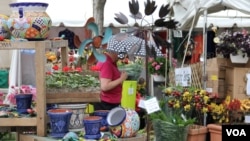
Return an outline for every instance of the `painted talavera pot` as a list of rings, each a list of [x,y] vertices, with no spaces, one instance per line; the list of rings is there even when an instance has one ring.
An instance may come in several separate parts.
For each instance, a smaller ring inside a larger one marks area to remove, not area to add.
[[[85,117],[83,120],[85,133],[84,138],[89,139],[99,139],[101,136],[100,129],[101,127],[102,117],[98,116],[88,116],[90,117]]]
[[[18,113],[21,114],[28,114],[27,109],[30,109],[31,107],[33,94],[19,94],[15,95],[17,110]]]
[[[69,133],[69,126],[72,113],[73,113],[71,109],[51,109],[47,111],[47,113],[49,117],[50,121],[50,125],[51,131],[50,136],[54,138],[62,138],[68,131]]]
[[[123,138],[136,136],[137,131],[139,130],[140,124],[140,120],[139,116],[135,110],[129,109],[125,109],[121,107],[118,107],[111,109],[107,116],[107,122],[109,126],[110,133],[120,138]]]
[[[101,126],[100,130],[103,131],[108,131],[107,114],[108,116],[109,110],[96,110],[95,112],[94,110],[94,115],[97,116],[103,117],[102,118]]]
[[[87,104],[58,104],[58,108],[61,109],[71,109],[72,111],[73,112],[70,120],[69,131],[81,131],[83,128],[83,120],[86,115],[85,116],[84,112],[86,108]]]
[[[4,37],[2,38],[4,39],[8,39],[10,37],[10,33],[8,28],[7,23],[9,17],[5,15],[1,14],[0,15],[0,36]]]
[[[48,5],[47,3],[33,2],[19,2],[17,3],[12,3],[9,5],[12,11],[7,23],[9,30],[12,36],[16,38],[21,38],[31,40],[43,40],[47,38],[48,37],[50,28],[52,23],[51,19],[47,13],[46,12]]]

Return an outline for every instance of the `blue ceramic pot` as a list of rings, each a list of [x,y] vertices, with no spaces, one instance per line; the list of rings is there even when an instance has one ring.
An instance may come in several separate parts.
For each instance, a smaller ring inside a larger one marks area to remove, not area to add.
[[[85,132],[84,138],[89,139],[99,139],[101,137],[100,130],[101,127],[102,117],[98,116],[88,116],[90,117],[85,117],[83,120]]]
[[[101,126],[100,130],[103,131],[108,131],[107,114],[108,116],[109,110],[96,110],[95,112],[94,110],[94,115],[97,116],[103,117],[102,118]]]
[[[50,123],[51,131],[50,136],[56,138],[62,138],[69,130],[70,119],[73,112],[71,111],[73,110],[67,109],[51,109],[47,111],[47,113],[50,119]]]
[[[28,114],[27,109],[30,109],[31,108],[32,98],[33,95],[31,94],[19,94],[15,95],[16,100],[17,112],[20,114]]]

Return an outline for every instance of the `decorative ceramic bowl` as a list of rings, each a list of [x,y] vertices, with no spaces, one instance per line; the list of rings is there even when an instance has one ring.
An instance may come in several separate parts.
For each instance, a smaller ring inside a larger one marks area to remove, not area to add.
[[[115,136],[123,138],[127,137],[131,137],[135,136],[137,131],[139,130],[140,124],[140,120],[139,116],[135,110],[127,109],[125,109],[121,107],[116,107],[118,108],[113,108],[109,113],[107,117],[107,122],[109,125],[110,130],[111,134],[115,135]]]

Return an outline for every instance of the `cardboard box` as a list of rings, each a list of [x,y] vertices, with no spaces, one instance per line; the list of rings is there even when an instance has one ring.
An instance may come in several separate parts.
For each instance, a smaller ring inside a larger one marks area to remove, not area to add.
[[[228,59],[224,58],[210,58],[212,59],[207,59],[207,63],[206,68],[208,79],[210,78],[214,79],[218,78],[216,79],[225,79],[225,75],[226,67],[228,63]]]
[[[226,94],[226,90],[225,79],[220,79],[216,80],[211,80],[207,81],[206,87],[207,91],[213,93],[211,94],[215,94],[217,95],[221,98],[225,98]]]
[[[227,67],[226,70],[226,90],[227,88],[226,94],[232,96],[230,97],[235,98],[242,99],[248,98],[250,97],[246,95],[246,74],[249,73],[250,73],[250,68],[232,67]]]

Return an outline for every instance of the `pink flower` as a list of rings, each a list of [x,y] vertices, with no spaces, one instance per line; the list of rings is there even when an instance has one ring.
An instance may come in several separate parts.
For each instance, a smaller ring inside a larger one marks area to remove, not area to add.
[[[158,70],[162,67],[160,65],[156,65],[155,68],[155,70]]]
[[[157,64],[157,62],[153,62],[152,65],[154,68]]]

